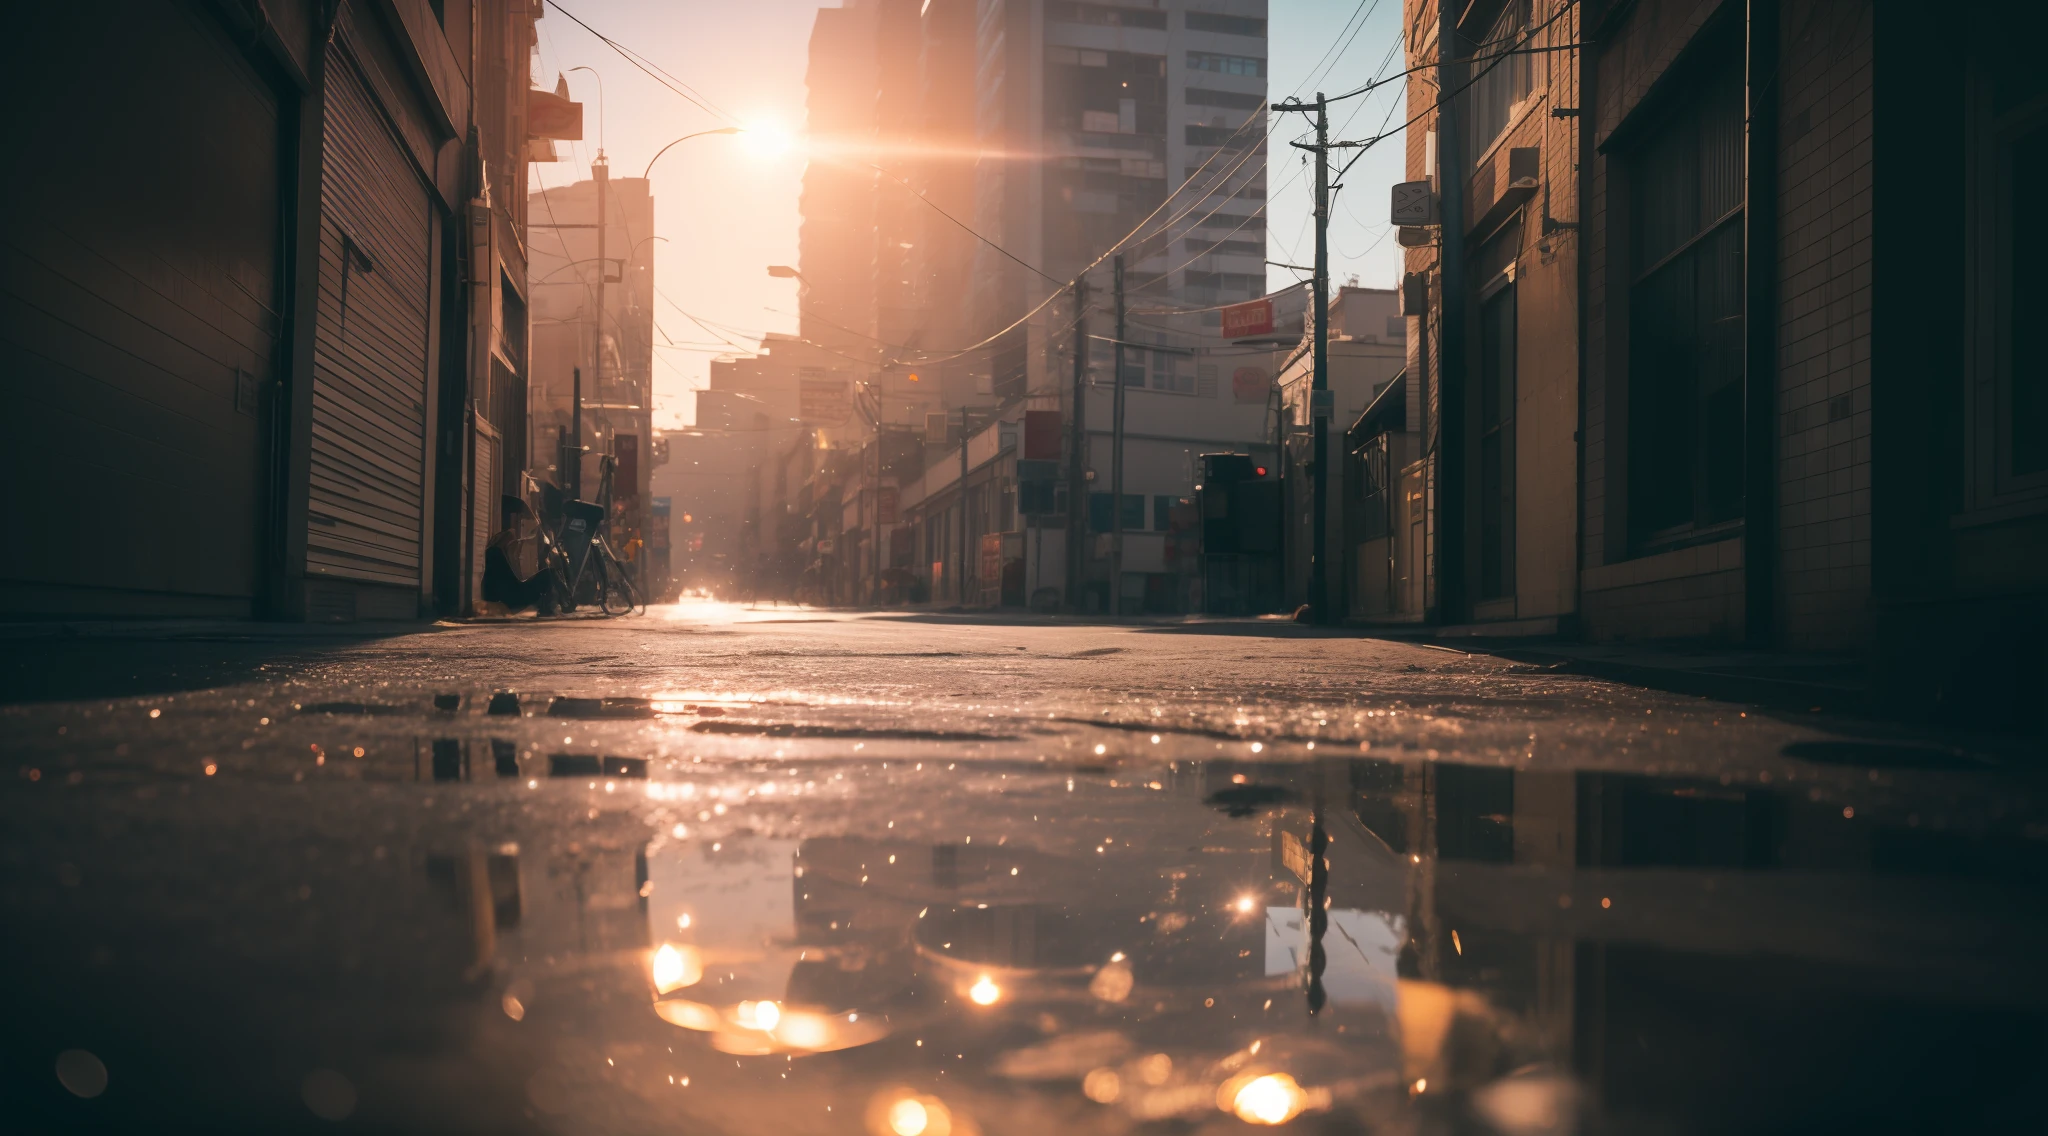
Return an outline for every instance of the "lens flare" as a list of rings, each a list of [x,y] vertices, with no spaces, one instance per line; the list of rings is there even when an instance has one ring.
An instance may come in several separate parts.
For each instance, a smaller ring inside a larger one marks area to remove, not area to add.
[[[1293,1078],[1282,1072],[1255,1077],[1238,1087],[1231,1101],[1231,1111],[1246,1123],[1272,1126],[1283,1124],[1292,1119],[1301,1112],[1305,1095]]]
[[[929,1126],[929,1112],[920,1101],[913,1099],[902,1099],[891,1106],[888,1113],[889,1130],[899,1136],[922,1136]]]
[[[658,994],[666,994],[673,990],[692,985],[703,979],[703,967],[697,951],[693,948],[664,943],[655,953],[651,966],[651,978]]]
[[[1002,997],[1001,989],[988,975],[981,975],[969,990],[970,999],[978,1005],[985,1006],[992,1005]]]

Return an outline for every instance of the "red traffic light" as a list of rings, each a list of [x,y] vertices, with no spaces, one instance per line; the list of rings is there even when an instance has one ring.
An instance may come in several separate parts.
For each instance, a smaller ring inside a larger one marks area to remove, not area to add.
[[[1255,476],[1259,477],[1263,477],[1267,475],[1268,471],[1267,467],[1261,466],[1254,466]]]

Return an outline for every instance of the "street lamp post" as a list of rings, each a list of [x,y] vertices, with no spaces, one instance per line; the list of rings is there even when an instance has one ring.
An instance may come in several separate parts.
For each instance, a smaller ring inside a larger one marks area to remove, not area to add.
[[[697,137],[720,134],[736,134],[744,132],[742,127],[723,127],[688,134],[674,140],[663,147],[651,158],[643,174],[643,180],[650,176],[652,168],[656,161],[670,149],[681,142]]]

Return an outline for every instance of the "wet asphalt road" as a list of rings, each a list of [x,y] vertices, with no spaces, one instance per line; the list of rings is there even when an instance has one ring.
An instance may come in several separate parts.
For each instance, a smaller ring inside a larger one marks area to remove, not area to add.
[[[695,605],[628,620],[467,625],[384,633],[226,627],[15,629],[0,663],[0,962],[6,966],[0,1112],[18,1130],[844,1133],[1229,1132],[1278,1121],[1304,1131],[1537,1133],[2030,1130],[2048,1105],[2048,813],[2024,750],[1645,691],[1491,657],[1252,622],[1115,627]]]

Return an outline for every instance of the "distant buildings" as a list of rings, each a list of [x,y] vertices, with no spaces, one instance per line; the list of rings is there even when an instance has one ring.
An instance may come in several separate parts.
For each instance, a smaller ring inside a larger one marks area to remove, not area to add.
[[[608,163],[593,163],[594,178],[533,193],[528,208],[531,229],[533,358],[530,449],[536,474],[594,501],[599,489],[600,463],[607,455],[615,461],[613,536],[620,547],[651,537],[649,477],[660,457],[652,443],[652,400],[655,214],[649,181],[643,178],[611,178]],[[573,413],[573,398],[581,390],[582,414]]]
[[[1261,351],[1256,381],[1225,380],[1252,363],[1200,354],[1229,348],[1214,308],[1264,294],[1265,5],[1257,0],[1135,6],[1008,0],[862,0],[820,11],[810,47],[810,131],[815,149],[802,195],[800,352],[781,342],[744,376],[728,367],[699,398],[699,427],[730,431],[807,381],[819,394],[795,412],[799,437],[766,437],[758,461],[758,510],[746,522],[756,562],[794,565],[755,579],[788,579],[790,592],[814,598],[875,596],[887,572],[893,594],[979,603],[1042,601],[1099,611],[1110,607],[1110,547],[1112,470],[1113,248],[1125,252],[1127,377],[1125,589],[1133,605],[1178,611],[1200,604],[1192,560],[1169,563],[1167,534],[1190,503],[1197,454],[1274,445],[1271,346]],[[1073,436],[1076,311],[1062,283],[1092,265],[1084,371],[1085,435]],[[1043,480],[1078,450],[1091,484],[1074,495],[1078,561],[1070,567],[1066,493]],[[821,463],[800,511],[786,467],[796,453],[843,450],[849,460]],[[816,479],[843,467],[840,513],[790,527],[792,516],[819,508]],[[1192,176],[1195,191],[1169,196],[1169,188]]]

